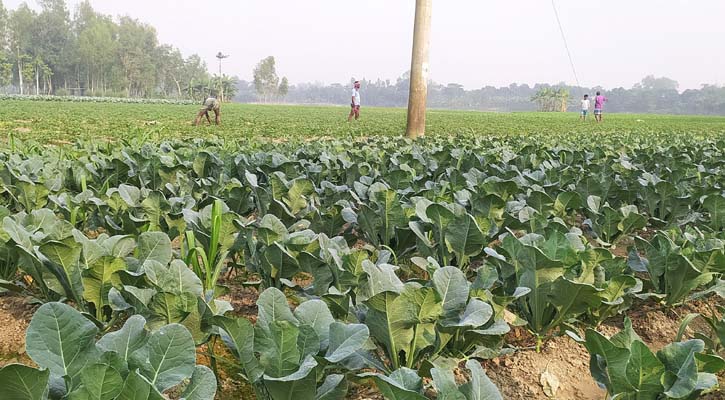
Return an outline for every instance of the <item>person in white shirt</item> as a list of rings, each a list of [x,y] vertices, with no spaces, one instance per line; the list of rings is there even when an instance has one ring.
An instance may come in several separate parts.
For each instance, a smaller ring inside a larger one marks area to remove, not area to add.
[[[351,98],[351,110],[348,118],[348,122],[352,122],[353,116],[355,120],[358,120],[360,115],[360,109],[361,99],[359,90],[361,85],[359,81],[355,81],[352,91]]]
[[[583,99],[581,102],[581,113],[580,120],[585,121],[586,121],[587,116],[590,108],[590,104],[589,95],[585,94]]]

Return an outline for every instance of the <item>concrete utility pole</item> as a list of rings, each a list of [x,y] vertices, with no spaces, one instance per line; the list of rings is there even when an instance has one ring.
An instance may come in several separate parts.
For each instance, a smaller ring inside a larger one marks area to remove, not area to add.
[[[222,68],[222,60],[228,58],[229,56],[230,55],[225,55],[221,52],[217,52],[219,53],[215,56],[219,61],[219,73],[220,95],[220,99],[223,103],[224,101],[224,89],[223,85]]]
[[[432,0],[416,0],[416,6],[413,45],[410,79],[410,85],[407,122],[406,137],[414,139],[425,135],[426,110],[427,94],[427,83],[429,75],[429,57],[430,31],[432,11]]]

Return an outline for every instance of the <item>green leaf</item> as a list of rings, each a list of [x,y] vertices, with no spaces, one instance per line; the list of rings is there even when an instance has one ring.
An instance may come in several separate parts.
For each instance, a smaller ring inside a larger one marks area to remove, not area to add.
[[[137,243],[136,256],[142,266],[147,260],[153,260],[165,266],[171,262],[172,256],[172,248],[170,239],[164,232],[144,232],[139,235]]]
[[[631,346],[631,355],[626,368],[626,374],[628,381],[635,389],[632,393],[636,393],[638,399],[645,400],[657,400],[660,394],[664,392],[660,379],[665,370],[664,366],[644,343],[640,341],[634,341]]]
[[[214,317],[214,324],[223,329],[221,336],[226,345],[230,348],[240,361],[242,367],[247,378],[251,383],[255,383],[261,378],[264,373],[255,356],[254,350],[255,336],[254,327],[247,319],[241,318],[232,319],[225,317]]]
[[[625,393],[633,389],[627,378],[626,373],[627,365],[629,361],[630,351],[626,348],[617,347],[607,338],[592,329],[587,329],[585,337],[585,345],[591,356],[590,367],[591,373],[595,380],[606,388],[611,393]]]
[[[207,400],[214,399],[217,388],[217,380],[212,370],[205,366],[196,366],[193,373],[189,384],[181,395],[181,400]]]
[[[98,333],[96,326],[72,307],[61,303],[47,303],[40,307],[34,315],[27,330],[26,337],[26,345],[27,353],[38,366],[49,369],[53,375],[76,377],[98,353],[95,347],[95,337]]]
[[[493,308],[485,302],[474,298],[467,305],[463,312],[458,316],[454,316],[441,322],[441,325],[448,328],[453,327],[469,327],[474,328],[483,326],[490,320],[493,315]]]
[[[50,370],[39,370],[19,364],[11,364],[0,369],[0,387],[2,387],[2,398],[8,400],[36,400],[44,398],[48,384]]]
[[[47,242],[39,247],[39,251],[46,256],[54,268],[50,269],[56,277],[60,281],[67,293],[60,293],[70,298],[81,301],[83,294],[83,287],[81,274],[80,257],[83,248],[72,239],[61,242],[57,241]]]
[[[161,392],[163,392],[190,377],[194,371],[196,356],[196,350],[192,336],[186,328],[178,324],[169,324],[150,334],[147,344],[149,363],[141,366],[141,374]]]
[[[470,384],[462,386],[462,391],[465,395],[467,400],[504,400],[497,388],[484,372],[479,362],[475,360],[470,360],[466,362],[466,366],[471,372],[471,380]]]
[[[467,266],[469,257],[477,255],[481,252],[486,244],[486,238],[480,229],[474,218],[469,214],[464,214],[454,218],[448,225],[445,230],[445,242],[448,250],[455,254],[460,267]]]
[[[453,369],[437,368],[433,368],[431,371],[431,376],[433,380],[433,384],[437,392],[439,400],[467,400],[465,395],[459,391],[453,372]]]
[[[122,328],[114,332],[111,332],[103,336],[97,343],[97,347],[104,352],[114,352],[123,360],[131,366],[140,367],[140,365],[136,365],[133,360],[134,353],[145,347],[148,339],[146,331],[144,327],[146,323],[145,319],[139,315],[133,315],[127,319]]]
[[[369,309],[365,322],[369,329],[371,336],[383,345],[394,367],[399,367],[398,353],[400,350],[407,349],[409,344],[413,339],[413,332],[411,320],[415,313],[406,303],[396,300],[401,296],[393,292],[383,292],[369,299],[364,303],[368,305]]]
[[[157,262],[152,261],[146,264],[146,275],[150,282],[164,292],[179,295],[189,294],[200,297],[203,293],[203,288],[201,280],[194,273],[182,260],[174,260],[168,267]]]
[[[325,357],[329,362],[334,363],[340,362],[363,348],[369,337],[369,330],[367,326],[362,324],[345,324],[338,322],[333,322],[329,328],[329,336],[330,334],[329,347]]]
[[[406,368],[402,368],[392,373],[389,377],[384,375],[376,374],[368,375],[373,378],[379,390],[387,400],[426,400],[426,397],[420,394],[422,387],[422,381],[415,371]]]
[[[713,229],[717,230],[725,228],[725,196],[716,194],[713,194],[706,197],[703,202],[703,206],[710,214],[710,224]]]
[[[665,347],[657,353],[657,357],[664,365],[666,370],[661,382],[666,388],[665,394],[672,398],[683,398],[690,395],[696,389],[698,378],[698,374],[697,365],[695,361],[695,354],[704,351],[704,343],[700,340],[691,340],[686,342],[672,343]]]
[[[300,333],[300,329],[288,321],[282,320],[274,320],[267,325],[266,329],[259,327],[255,327],[255,351],[260,352],[260,363],[263,367],[266,375],[276,378],[280,378],[291,374],[298,369],[301,358],[300,348],[298,346],[298,338]]]
[[[456,315],[463,310],[466,306],[469,294],[469,283],[461,270],[455,267],[445,267],[435,271],[433,275],[433,284],[442,301],[443,314],[445,317]]]
[[[321,345],[323,349],[328,347],[330,339],[330,325],[335,321],[326,303],[320,300],[310,300],[299,305],[294,311],[294,315],[302,325],[307,325],[313,328],[320,339]]]
[[[136,371],[132,371],[127,378],[125,382],[122,390],[116,400],[164,400],[164,398],[156,389],[153,385]]]
[[[271,214],[267,214],[262,218],[258,232],[259,237],[261,242],[267,246],[271,246],[274,243],[282,240],[287,237],[288,233],[287,227],[275,216]]]
[[[377,265],[368,260],[364,260],[362,263],[362,269],[368,276],[368,295],[371,297],[384,292],[391,292],[398,293],[402,292],[404,285],[395,272],[398,267],[387,264],[383,264]]]
[[[118,272],[126,269],[126,262],[120,258],[105,256],[94,261],[84,273],[83,280],[83,286],[84,290],[83,295],[84,299],[89,302],[94,304],[97,310],[97,318],[102,319],[103,308],[109,304],[108,296],[109,292],[112,287],[122,285]]]
[[[121,392],[124,383],[123,379],[118,371],[112,367],[104,364],[96,364],[85,367],[80,374],[80,386],[77,391],[70,392],[70,400],[82,399],[93,400],[113,400]]]
[[[258,311],[258,317],[256,326],[266,331],[268,331],[271,324],[280,321],[287,321],[294,325],[299,323],[291,311],[285,295],[279,290],[275,288],[268,288],[262,292],[257,301]]]
[[[278,400],[314,400],[316,395],[316,375],[314,371],[318,364],[312,356],[308,356],[302,363],[298,369],[293,369],[290,375],[279,377],[272,377],[265,374],[264,383],[272,399]]]
[[[322,385],[317,389],[317,393],[314,400],[343,400],[347,394],[348,388],[348,384],[344,375],[332,374],[333,375],[328,375]]]

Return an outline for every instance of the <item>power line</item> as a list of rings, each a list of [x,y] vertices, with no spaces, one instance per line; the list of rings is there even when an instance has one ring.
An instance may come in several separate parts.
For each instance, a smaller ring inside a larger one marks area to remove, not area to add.
[[[559,28],[564,44],[568,57],[573,72],[577,85],[577,86],[581,86],[579,80],[577,72],[568,44],[564,30],[562,26],[558,11],[555,2],[555,0],[551,0],[552,7],[554,11]]]

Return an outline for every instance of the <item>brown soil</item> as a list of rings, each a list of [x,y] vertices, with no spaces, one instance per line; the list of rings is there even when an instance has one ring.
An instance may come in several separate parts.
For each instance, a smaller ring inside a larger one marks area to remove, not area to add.
[[[25,351],[25,333],[30,320],[37,306],[27,303],[25,298],[7,295],[0,295],[0,367],[10,364],[19,363],[33,365],[32,361],[27,355]]]

